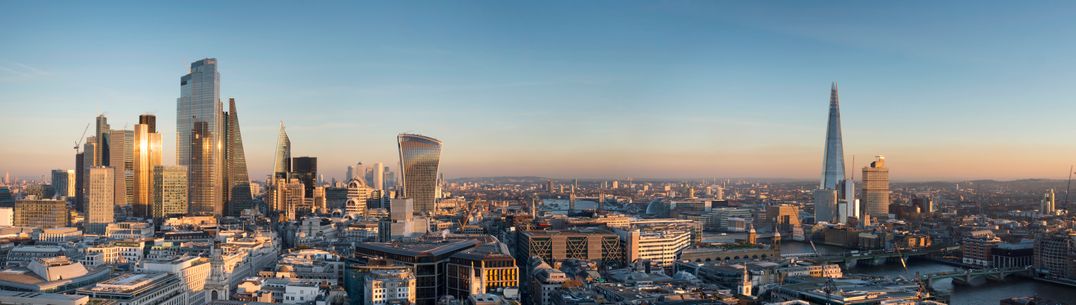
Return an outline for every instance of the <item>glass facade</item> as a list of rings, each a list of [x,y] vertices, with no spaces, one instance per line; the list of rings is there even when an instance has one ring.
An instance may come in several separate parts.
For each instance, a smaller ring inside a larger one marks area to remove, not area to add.
[[[222,139],[223,111],[220,99],[220,75],[217,69],[217,59],[208,58],[191,63],[190,73],[181,77],[181,94],[177,101],[177,164],[188,167],[190,209],[194,213],[206,213],[221,214],[223,197],[222,190],[222,154],[223,146]]]
[[[224,168],[225,172],[225,183],[224,194],[226,199],[227,215],[238,216],[243,209],[248,209],[253,207],[252,196],[250,188],[250,182],[245,159],[245,153],[242,141],[235,101],[234,99],[229,99],[229,112],[225,115],[226,119],[225,133],[227,138],[224,153],[226,165]]]
[[[434,138],[412,134],[400,134],[398,138],[402,177],[403,182],[402,197],[413,199],[415,212],[424,212],[434,210],[434,204],[436,189],[438,168],[442,142]]]
[[[845,172],[843,154],[843,144],[841,134],[838,91],[836,83],[833,83],[831,90],[831,96],[828,121],[824,155],[824,164],[820,188],[825,189],[837,189],[841,181],[845,179]]]
[[[149,114],[140,116],[140,123],[134,126],[134,154],[133,169],[134,173],[133,186],[133,212],[138,217],[149,217],[151,213],[150,203],[153,197],[154,168],[162,164],[162,135],[156,132],[155,116]]]
[[[275,153],[274,164],[274,178],[287,178],[287,174],[291,171],[291,166],[290,139],[286,133],[284,124],[281,121],[277,145],[277,149]]]

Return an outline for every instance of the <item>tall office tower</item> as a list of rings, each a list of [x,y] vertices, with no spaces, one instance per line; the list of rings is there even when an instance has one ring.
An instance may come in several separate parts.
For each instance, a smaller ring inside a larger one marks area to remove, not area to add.
[[[838,91],[836,81],[832,86],[824,154],[822,177],[820,189],[838,189],[840,181],[845,180],[845,172],[843,154],[843,146],[841,132]]]
[[[226,138],[224,149],[224,180],[225,184],[224,191],[227,215],[239,216],[242,210],[252,208],[253,204],[249,178],[240,128],[235,99],[229,98],[229,112],[224,114],[225,120],[224,134]]]
[[[179,166],[162,166],[158,165],[153,168],[153,184],[151,207],[151,216],[158,219],[176,215],[186,215],[188,212],[188,181],[187,177],[188,171],[185,167]]]
[[[278,178],[282,178],[287,179],[288,175],[291,171],[291,142],[285,130],[284,122],[281,122],[279,132],[276,148],[274,162],[273,179],[270,181],[274,181]]]
[[[1041,203],[1040,209],[1040,213],[1045,214],[1054,214],[1056,210],[1055,191],[1051,189],[1046,193],[1045,193]]]
[[[836,190],[826,189],[819,189],[814,192],[815,211],[815,222],[826,222],[833,223],[836,218],[837,220],[837,213],[838,195]]]
[[[132,196],[128,196],[128,191],[133,191],[128,186],[128,178],[129,176],[133,185],[133,160],[132,156],[134,151],[133,139],[134,135],[133,131],[127,130],[110,130],[109,135],[109,159],[108,166],[115,169],[115,181],[114,186],[116,189],[114,193],[115,198],[114,202],[118,205],[123,205],[133,203]]]
[[[69,186],[73,184],[71,182],[69,179],[69,170],[57,169],[51,170],[51,184],[54,188],[56,197],[67,197],[72,195],[69,192]]]
[[[213,177],[209,177],[215,162],[212,157],[212,152],[216,150],[215,145],[220,142],[213,138],[207,122],[195,122],[191,136],[190,159],[188,164],[188,187],[189,213],[195,215],[222,215],[222,195],[218,192],[220,186]]]
[[[413,199],[415,212],[434,212],[434,203],[440,154],[442,142],[430,137],[414,134],[400,134],[398,137],[402,183],[402,196],[397,197]]]
[[[83,152],[77,152],[75,158],[75,168],[73,181],[74,185],[74,189],[73,192],[75,209],[80,212],[84,212],[83,208],[84,200],[83,186],[84,184],[84,161],[85,157]]]
[[[315,178],[317,175],[317,157],[307,157],[296,157],[292,159],[293,175],[303,183],[305,187],[305,198],[312,198],[313,194],[313,189],[315,186]]]
[[[355,166],[353,165],[349,165],[346,170],[346,174],[345,177],[347,181],[351,181],[355,178],[356,170]]]
[[[397,183],[396,174],[389,169],[386,165],[385,170],[384,177],[384,186],[386,190],[390,189],[394,189],[397,188]]]
[[[863,215],[869,215],[873,218],[880,219],[888,219],[890,199],[889,196],[889,184],[888,169],[885,165],[885,160],[884,156],[876,156],[877,159],[868,166],[863,168],[863,191],[864,195],[862,205]]]
[[[102,114],[96,118],[95,132],[94,137],[97,149],[94,153],[93,166],[110,166],[110,143],[109,139],[110,133],[110,127],[107,122],[107,118]]]
[[[375,162],[373,167],[371,171],[373,177],[370,181],[374,189],[381,190],[385,190],[385,167],[383,163],[379,162]]]
[[[104,232],[104,227],[108,224],[114,222],[114,185],[115,181],[114,174],[114,169],[110,167],[94,167],[89,170],[89,178],[87,182],[89,186],[88,199],[85,220],[87,231],[93,233],[100,234]]]
[[[86,212],[86,208],[88,204],[89,188],[89,181],[90,169],[99,165],[95,160],[97,153],[98,144],[96,136],[91,136],[86,139],[83,145],[83,154],[82,152],[83,159],[80,167],[81,171],[80,177],[83,182],[81,185],[80,208],[82,212]]]
[[[223,198],[222,166],[223,134],[223,111],[220,99],[220,77],[216,59],[207,58],[192,63],[188,74],[182,76],[180,82],[180,96],[177,100],[177,127],[176,131],[177,163],[182,166],[186,166],[188,170],[190,208],[192,213],[221,215]]]
[[[143,218],[152,216],[152,204],[154,196],[155,168],[162,165],[162,135],[156,130],[156,116],[149,114],[144,114],[139,116],[139,124],[134,125],[133,178],[133,200],[132,204],[134,215]]]

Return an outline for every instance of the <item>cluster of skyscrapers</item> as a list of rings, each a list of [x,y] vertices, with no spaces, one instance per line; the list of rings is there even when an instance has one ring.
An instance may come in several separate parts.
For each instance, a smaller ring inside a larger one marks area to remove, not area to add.
[[[880,219],[887,219],[889,215],[889,182],[888,169],[885,165],[885,158],[880,156],[868,166],[863,168],[863,202],[856,198],[857,191],[854,177],[848,178],[845,173],[845,168],[840,116],[838,88],[835,82],[831,88],[831,94],[823,160],[822,178],[819,188],[814,194],[816,221],[846,224],[851,218],[861,222],[869,222],[869,218]]]

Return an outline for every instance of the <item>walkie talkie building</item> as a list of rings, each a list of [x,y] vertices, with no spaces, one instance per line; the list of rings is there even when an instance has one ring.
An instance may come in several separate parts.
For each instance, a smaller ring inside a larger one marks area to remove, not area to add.
[[[400,158],[400,167],[403,187],[401,191],[402,197],[412,199],[414,203],[414,211],[419,212],[425,212],[434,210],[434,204],[438,170],[442,141],[430,137],[414,134],[400,134],[398,138]]]

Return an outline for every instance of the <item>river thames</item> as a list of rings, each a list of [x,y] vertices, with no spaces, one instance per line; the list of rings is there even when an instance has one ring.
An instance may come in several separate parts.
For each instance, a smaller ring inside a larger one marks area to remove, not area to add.
[[[1076,288],[1017,277],[1013,277],[1002,282],[989,281],[985,284],[975,286],[953,285],[952,279],[936,280],[932,288],[950,295],[949,305],[987,305],[998,304],[1001,299],[1017,296],[1037,296],[1058,301],[1070,303],[1076,299]],[[961,268],[926,260],[915,259],[908,261],[908,270],[903,269],[898,262],[893,262],[880,266],[858,266],[850,270],[843,270],[847,274],[863,274],[889,276],[901,276],[909,279],[913,278],[916,272],[921,274],[950,271]],[[782,242],[782,253],[803,253],[813,251],[808,243],[790,241]],[[841,251],[839,248],[817,245],[821,253],[836,251]]]

